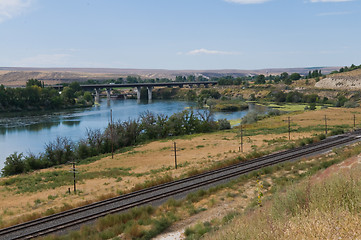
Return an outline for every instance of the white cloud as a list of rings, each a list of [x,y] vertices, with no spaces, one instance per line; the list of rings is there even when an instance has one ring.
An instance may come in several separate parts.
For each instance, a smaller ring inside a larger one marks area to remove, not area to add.
[[[264,3],[269,1],[271,0],[224,0],[224,1],[232,3],[243,4],[259,4]]]
[[[203,54],[212,55],[237,55],[241,53],[237,52],[231,52],[215,50],[210,50],[202,48],[201,49],[197,49],[190,51],[184,54],[189,55],[199,55]],[[184,53],[180,52],[177,54],[181,55]]]
[[[30,7],[33,1],[34,0],[0,0],[0,23],[4,21],[12,18],[21,14],[27,9]]]
[[[309,1],[313,3],[322,2],[346,2],[355,1],[353,0],[311,0]]]
[[[67,54],[38,54],[38,55],[31,57],[24,58],[14,63],[15,66],[24,67],[51,67],[64,66],[68,66],[71,55]]]

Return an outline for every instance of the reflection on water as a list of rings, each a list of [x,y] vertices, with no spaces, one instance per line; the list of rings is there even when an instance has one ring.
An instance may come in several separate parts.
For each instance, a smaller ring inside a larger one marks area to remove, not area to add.
[[[64,121],[61,123],[67,126],[76,126],[80,124],[80,121]]]
[[[105,129],[110,121],[110,109],[113,109],[113,121],[123,121],[138,118],[140,113],[148,110],[156,114],[163,114],[169,116],[176,112],[195,107],[195,103],[178,101],[154,101],[150,103],[147,101],[141,101],[137,104],[137,100],[130,100],[112,100],[108,103],[104,100],[97,106],[89,108],[68,110],[57,112],[18,113],[4,114],[0,114],[0,168],[2,168],[6,157],[15,151],[25,153],[32,152],[36,154],[43,151],[45,144],[55,140],[58,137],[67,137],[76,142],[86,136],[86,129]],[[235,119],[243,117],[248,111],[240,111],[242,112],[222,113],[215,113],[215,120],[222,118]],[[252,109],[258,106],[251,106]]]
[[[251,103],[250,105],[249,103],[249,111],[254,111],[260,114],[264,114],[268,112],[269,108],[267,106],[254,104],[255,103]]]
[[[61,123],[59,122],[42,122],[44,123],[25,124],[21,125],[17,124],[10,126],[12,127],[1,126],[0,129],[0,134],[4,135],[5,134],[9,134],[13,132],[19,132],[23,131],[30,132],[36,132],[40,131],[44,129],[50,129],[59,125]]]

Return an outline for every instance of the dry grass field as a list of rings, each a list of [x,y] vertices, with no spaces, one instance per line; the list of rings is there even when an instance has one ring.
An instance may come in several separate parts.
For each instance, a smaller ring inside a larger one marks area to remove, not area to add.
[[[276,193],[273,197],[273,201],[269,202],[263,207],[247,213],[235,219],[229,224],[219,230],[206,235],[205,239],[277,239],[361,239],[361,230],[360,226],[361,222],[360,209],[361,187],[361,156],[359,155],[319,172],[313,176],[298,183],[290,186],[280,193]]]
[[[291,137],[292,142],[298,139],[313,136],[324,131],[324,116],[327,115],[329,128],[338,125],[346,125],[353,126],[353,116],[356,115],[357,123],[361,122],[361,108],[354,109],[334,108],[304,112],[264,119],[254,124],[245,126],[244,153],[239,153],[240,140],[239,129],[235,128],[231,130],[213,133],[182,137],[175,139],[161,140],[138,146],[126,152],[116,154],[113,159],[109,155],[89,164],[79,165],[78,169],[80,178],[77,186],[78,194],[67,194],[68,188],[72,188],[72,176],[69,172],[70,166],[63,166],[39,171],[24,175],[0,179],[0,204],[1,222],[3,226],[57,211],[99,200],[122,193],[130,191],[138,184],[151,181],[156,181],[161,177],[166,176],[170,179],[185,176],[193,171],[206,168],[217,163],[256,151],[273,151],[280,148],[288,143],[287,122],[287,117],[291,117],[293,131]],[[172,149],[174,140],[177,144],[179,169],[174,169],[174,159]],[[56,175],[59,179],[48,180],[48,174]],[[20,186],[21,181],[24,185],[29,181],[29,186]],[[15,184],[12,181],[20,178]],[[51,185],[52,181],[59,185]]]

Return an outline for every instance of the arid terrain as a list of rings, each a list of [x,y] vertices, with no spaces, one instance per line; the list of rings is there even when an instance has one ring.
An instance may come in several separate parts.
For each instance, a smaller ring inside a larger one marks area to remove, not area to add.
[[[236,77],[249,75],[268,74],[278,75],[284,72],[292,73],[296,72],[305,75],[311,70],[316,69],[317,68],[293,68],[271,69],[249,70],[235,70],[231,69],[227,70],[179,70],[147,69],[132,69],[98,68],[16,68],[0,67],[0,84],[7,86],[23,86],[28,79],[37,79],[50,85],[65,82],[79,81],[80,82],[86,81],[90,79],[95,80],[102,80],[117,79],[121,77],[136,76],[147,79],[154,78],[164,78],[175,79],[176,76],[186,76],[191,75],[209,77],[231,76]],[[319,67],[325,75],[326,74],[334,70],[338,70],[340,67]]]
[[[131,190],[138,184],[154,180],[158,177],[167,175],[176,178],[196,169],[202,169],[218,162],[233,159],[240,155],[245,155],[255,150],[262,151],[273,151],[287,143],[288,133],[267,133],[261,132],[244,138],[244,153],[239,153],[240,141],[239,129],[213,133],[188,136],[174,139],[156,141],[136,147],[123,153],[116,154],[113,160],[110,155],[88,164],[78,166],[79,174],[85,177],[78,182],[78,194],[67,194],[68,187],[72,189],[72,177],[69,171],[69,165],[47,169],[16,177],[3,178],[0,187],[0,209],[3,224],[20,219],[29,214],[41,214],[50,209],[62,209],[63,207],[80,205]],[[306,132],[293,132],[291,136],[292,140],[313,136],[316,133],[322,133],[323,116],[327,115],[329,128],[336,125],[345,124],[352,126],[354,113],[357,119],[361,119],[361,108],[352,109],[329,108],[316,111],[307,111],[303,113],[280,116],[266,119],[248,126],[245,131],[256,131],[261,128],[276,129],[287,125],[286,118],[291,115],[292,123],[292,128],[308,128],[312,129]],[[52,187],[48,174],[66,178],[65,183]],[[173,144],[174,140],[177,144],[179,169],[174,169]],[[31,191],[21,188],[21,181],[25,182],[36,181]],[[19,183],[12,183],[15,179],[20,177]],[[119,171],[118,175],[114,176],[113,171]],[[313,126],[320,130],[312,130]]]
[[[361,69],[358,69],[353,71],[340,73],[329,75],[315,84],[315,87],[320,88],[332,89],[353,90],[357,90],[361,89]]]

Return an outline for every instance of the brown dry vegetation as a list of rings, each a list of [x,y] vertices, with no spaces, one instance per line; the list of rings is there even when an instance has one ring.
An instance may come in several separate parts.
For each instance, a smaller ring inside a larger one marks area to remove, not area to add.
[[[153,237],[166,229],[159,224],[156,232],[150,230],[155,228],[151,221],[163,217],[167,219],[163,223],[173,224],[166,230],[168,231],[155,239],[182,239],[183,231],[191,239],[198,239],[205,233],[210,231],[211,239],[222,234],[220,238],[229,237],[234,239],[238,228],[225,236],[223,226],[227,225],[234,217],[241,216],[245,209],[247,214],[244,222],[252,218],[254,211],[258,209],[257,200],[260,191],[264,194],[262,199],[274,198],[275,189],[281,189],[276,194],[277,209],[275,216],[284,216],[278,212],[284,209],[293,212],[299,210],[297,204],[304,206],[312,206],[308,208],[316,211],[326,209],[324,207],[339,201],[348,204],[353,210],[360,193],[354,190],[350,184],[345,188],[346,192],[340,190],[336,197],[338,201],[334,201],[333,196],[330,192],[333,188],[321,186],[320,189],[330,189],[320,193],[317,189],[319,183],[325,182],[325,178],[330,171],[334,172],[358,167],[361,163],[360,156],[354,157],[331,167],[317,174],[308,181],[305,188],[299,188],[302,184],[291,184],[312,175],[320,169],[340,161],[361,152],[361,144],[355,144],[351,146],[336,150],[326,155],[271,167],[243,176],[225,185],[214,187],[207,191],[200,191],[196,193],[189,194],[185,200],[179,201],[170,200],[154,211],[147,212],[146,208],[130,211],[138,214],[132,215],[130,222],[122,222],[123,217],[115,215],[99,219],[95,225],[63,237],[50,237],[46,238],[62,240],[75,238],[80,239],[103,239],[106,235],[108,240],[117,236],[121,239],[132,239],[137,238],[150,239],[149,234]],[[281,230],[277,228],[274,219],[268,219],[271,224],[277,232],[261,232],[267,234],[268,239],[277,239]],[[250,232],[255,235],[240,235],[248,239],[252,239],[260,234],[259,230],[264,229],[268,230],[269,224],[260,228],[255,228]],[[314,200],[323,199],[321,206],[304,204],[302,200],[304,196],[310,196],[305,198],[307,202],[314,202]],[[320,223],[318,227],[326,232],[328,227]],[[287,197],[279,200],[279,194]],[[351,196],[345,202],[343,196]],[[266,200],[265,209],[270,205]],[[222,229],[215,234],[211,231]],[[312,188],[312,193],[306,190]],[[336,209],[333,204],[330,209]],[[146,224],[144,216],[148,219]],[[352,224],[350,229],[356,225]],[[306,189],[305,193],[301,192]]]
[[[329,75],[325,78],[316,83],[315,86],[319,88],[337,89],[354,90],[359,90],[361,87],[360,83],[361,73],[361,69],[357,69],[352,71],[340,73]]]
[[[86,179],[78,184],[79,194],[67,194],[68,187],[72,188],[72,177],[69,173],[69,185],[33,192],[24,192],[18,193],[8,186],[0,185],[0,211],[3,225],[9,225],[13,221],[22,221],[28,219],[28,214],[39,214],[31,218],[45,213],[49,208],[56,211],[98,200],[131,190],[136,184],[155,179],[160,176],[169,175],[175,178],[185,175],[195,169],[199,170],[221,161],[239,156],[239,129],[214,133],[183,137],[176,140],[178,149],[178,163],[180,167],[175,171],[174,166],[174,159],[172,151],[173,140],[163,140],[153,142],[136,147],[128,152],[116,154],[113,159],[105,157],[95,162],[77,167],[80,173],[90,173],[110,170],[116,168],[131,168],[128,176],[122,176],[121,179],[105,176],[100,176],[94,179]],[[244,155],[254,150],[271,151],[285,144],[288,134],[283,132],[277,134],[277,129],[281,127],[286,128],[287,115],[273,118],[267,118],[255,124],[246,126],[246,132],[263,128],[271,129],[270,133],[261,131],[253,136],[245,136]],[[357,119],[361,119],[361,109],[329,109],[291,115],[293,128],[314,126],[323,124],[324,115],[328,115],[328,122],[329,126],[344,124],[353,125],[353,114],[357,115]],[[302,132],[292,133],[292,140],[311,136],[322,131],[321,128]],[[39,172],[68,171],[71,166],[63,166],[59,168],[46,169]],[[279,141],[269,143],[265,141],[278,139]],[[36,176],[36,172],[24,176]],[[20,219],[27,215],[26,219]]]
[[[290,186],[284,191],[275,195],[272,202],[261,208],[237,218],[231,223],[220,230],[207,235],[204,239],[290,239],[361,239],[361,219],[360,210],[361,188],[361,156],[349,159],[345,162],[331,167],[308,180]],[[305,204],[302,201],[302,196],[307,196]],[[291,213],[287,210],[293,210]]]

